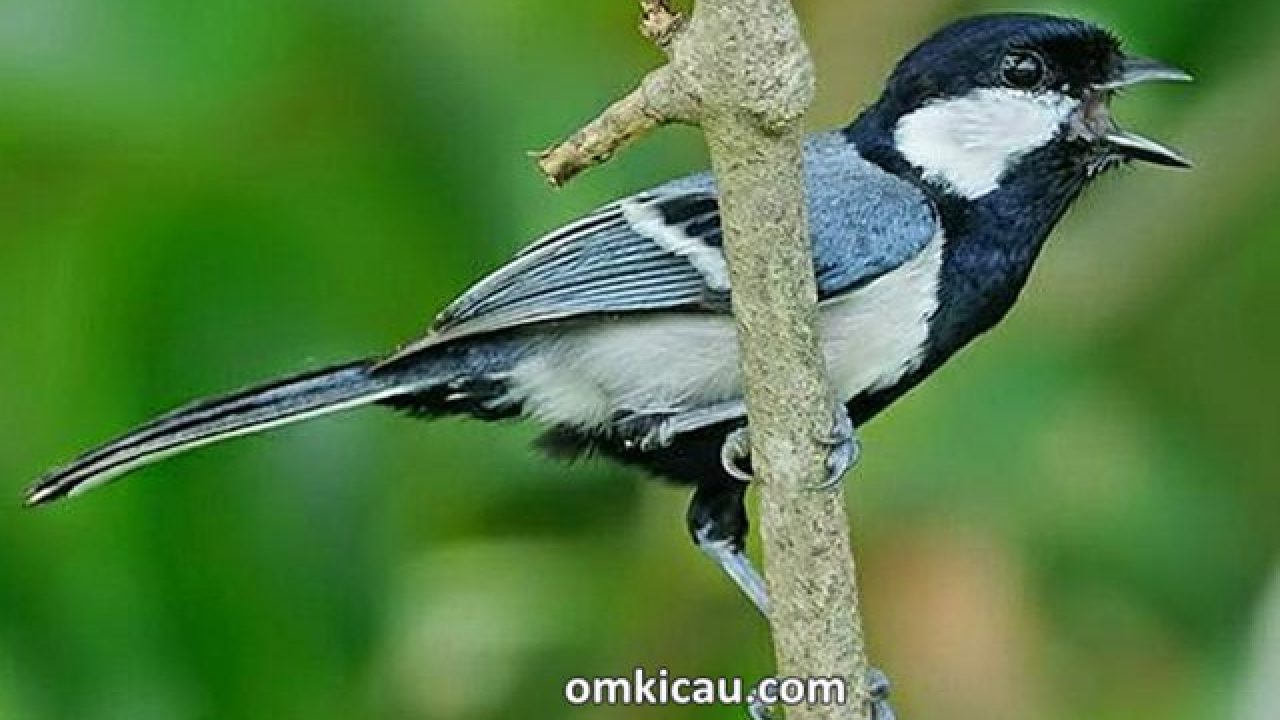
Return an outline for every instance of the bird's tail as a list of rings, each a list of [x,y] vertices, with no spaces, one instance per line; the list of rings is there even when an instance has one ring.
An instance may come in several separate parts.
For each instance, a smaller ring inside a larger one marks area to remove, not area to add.
[[[84,492],[133,470],[173,455],[223,440],[386,399],[403,391],[393,377],[374,373],[375,361],[359,361],[296,376],[222,397],[198,402],[167,414],[48,473],[27,491],[26,502],[29,506],[41,505]]]

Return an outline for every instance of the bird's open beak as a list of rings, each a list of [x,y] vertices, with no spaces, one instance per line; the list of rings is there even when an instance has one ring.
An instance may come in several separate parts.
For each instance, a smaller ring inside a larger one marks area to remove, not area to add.
[[[1107,113],[1108,127],[1098,129],[1100,139],[1109,145],[1116,154],[1124,158],[1177,168],[1190,168],[1193,164],[1177,150],[1159,142],[1136,133],[1119,128]],[[1113,79],[1096,87],[1100,94],[1108,97],[1116,91],[1137,85],[1154,82],[1189,82],[1194,80],[1189,73],[1157,60],[1135,56],[1127,56],[1121,63]]]

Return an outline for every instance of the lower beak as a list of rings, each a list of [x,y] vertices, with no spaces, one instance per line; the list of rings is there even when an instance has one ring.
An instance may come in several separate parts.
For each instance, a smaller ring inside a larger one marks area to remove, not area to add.
[[[1174,148],[1136,133],[1115,129],[1104,134],[1102,138],[1116,153],[1126,158],[1174,168],[1189,169],[1193,167],[1191,161]]]
[[[1118,155],[1125,158],[1170,167],[1188,169],[1193,164],[1180,152],[1164,144],[1138,134],[1118,128],[1114,122],[1109,122],[1110,127],[1101,130],[1099,137]],[[1122,60],[1114,78],[1110,81],[1096,86],[1098,90],[1109,95],[1119,90],[1137,85],[1155,82],[1189,82],[1194,78],[1186,72],[1160,61],[1136,56],[1127,56]]]

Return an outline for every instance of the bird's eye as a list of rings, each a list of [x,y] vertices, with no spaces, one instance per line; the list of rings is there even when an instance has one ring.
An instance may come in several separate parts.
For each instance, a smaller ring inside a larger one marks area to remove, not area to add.
[[[1041,87],[1046,78],[1047,70],[1045,63],[1039,55],[1029,51],[1014,51],[1005,56],[1002,61],[1001,74],[1002,80],[1010,87],[1026,90],[1032,90]]]

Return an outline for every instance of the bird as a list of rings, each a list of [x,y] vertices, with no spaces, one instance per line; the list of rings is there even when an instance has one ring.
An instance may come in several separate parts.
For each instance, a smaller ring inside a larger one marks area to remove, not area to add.
[[[763,613],[769,610],[764,584],[745,552],[749,524],[744,502],[750,479],[747,418],[715,178],[705,171],[624,197],[535,240],[444,308],[426,335],[395,350],[193,403],[152,420],[44,475],[26,492],[26,505],[39,506],[81,493],[161,459],[217,442],[360,406],[386,407],[423,420],[463,415],[485,421],[525,417],[548,428],[537,444],[555,458],[599,455],[693,489],[685,523],[692,539]],[[806,136],[803,157],[822,352],[837,399],[828,467],[834,483],[859,456],[858,431],[1006,317],[1022,292],[1050,233],[1087,186],[1113,168],[1136,162],[1186,169],[1192,165],[1177,149],[1120,127],[1109,110],[1114,96],[1133,86],[1160,81],[1189,82],[1191,75],[1171,65],[1126,52],[1116,34],[1084,19],[1008,12],[959,19],[931,35],[900,59],[881,92],[848,126]]]

